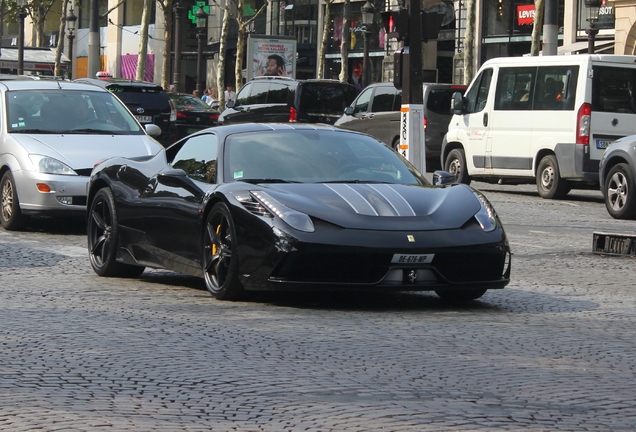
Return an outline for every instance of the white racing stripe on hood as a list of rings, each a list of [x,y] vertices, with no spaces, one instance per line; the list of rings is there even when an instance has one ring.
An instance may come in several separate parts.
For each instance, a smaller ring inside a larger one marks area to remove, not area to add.
[[[378,216],[378,214],[371,204],[359,193],[347,184],[326,184],[324,185],[341,197],[344,201],[348,203],[356,213],[361,214],[374,216]]]
[[[375,185],[367,185],[376,191],[385,201],[389,203],[394,210],[397,216],[416,216],[415,212],[406,199],[389,184],[379,184]]]
[[[391,185],[385,184],[362,184],[358,185],[338,184],[324,184],[330,189],[343,199],[356,213],[371,216],[416,216],[416,213],[406,199],[396,190]],[[365,196],[361,193],[368,194]]]

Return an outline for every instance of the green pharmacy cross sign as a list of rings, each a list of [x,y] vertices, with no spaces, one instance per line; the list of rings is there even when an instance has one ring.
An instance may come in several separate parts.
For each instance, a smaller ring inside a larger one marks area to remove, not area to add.
[[[190,10],[188,10],[188,19],[194,24],[196,24],[196,13],[199,9],[199,7],[202,7],[205,12],[209,15],[210,13],[210,7],[207,3],[207,1],[197,1],[195,5],[192,6]]]

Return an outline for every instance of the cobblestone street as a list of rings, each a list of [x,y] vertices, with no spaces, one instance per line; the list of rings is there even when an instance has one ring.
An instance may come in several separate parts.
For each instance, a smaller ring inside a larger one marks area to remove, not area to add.
[[[636,431],[636,404],[633,387],[636,380],[636,260],[632,257],[606,257],[592,254],[592,233],[597,231],[636,234],[636,221],[616,221],[608,215],[598,191],[574,191],[563,201],[539,199],[534,186],[499,186],[475,183],[494,204],[506,228],[514,254],[511,284],[503,290],[490,291],[477,301],[461,306],[444,304],[432,293],[364,294],[255,294],[240,302],[219,302],[205,291],[203,280],[158,270],[148,270],[138,279],[99,278],[90,268],[82,222],[40,221],[25,232],[0,231],[0,325],[2,329],[0,362],[0,431],[286,431]]]

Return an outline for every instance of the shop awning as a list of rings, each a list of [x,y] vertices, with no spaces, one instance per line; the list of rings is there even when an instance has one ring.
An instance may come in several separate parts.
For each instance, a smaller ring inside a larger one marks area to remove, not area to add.
[[[557,48],[557,55],[564,55],[583,54],[587,53],[588,47],[588,41],[581,41],[570,44],[561,46]],[[594,50],[596,54],[612,54],[614,47],[614,40],[595,40],[595,48]]]
[[[24,47],[23,66],[25,71],[53,72],[55,64],[55,48],[38,48]],[[18,57],[18,49],[11,47],[0,47],[0,68],[5,69],[17,69]],[[67,69],[71,61],[62,53],[60,61],[62,69]]]

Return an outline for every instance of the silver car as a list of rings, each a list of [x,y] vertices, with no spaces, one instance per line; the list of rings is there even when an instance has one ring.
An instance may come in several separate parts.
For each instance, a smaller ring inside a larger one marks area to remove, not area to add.
[[[133,157],[155,155],[163,147],[149,135],[157,135],[161,132],[156,125],[148,125],[146,131],[137,121],[125,106],[110,92],[92,85],[53,80],[38,80],[12,77],[0,78],[0,192],[1,196],[0,223],[6,230],[17,230],[24,226],[26,219],[32,215],[84,214],[86,210],[86,188],[92,168],[100,161],[115,156]]]
[[[636,135],[631,135],[620,139],[611,144],[604,153],[599,163],[599,181],[608,213],[615,219],[636,219]]]

